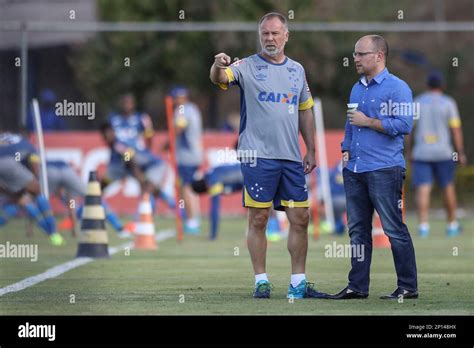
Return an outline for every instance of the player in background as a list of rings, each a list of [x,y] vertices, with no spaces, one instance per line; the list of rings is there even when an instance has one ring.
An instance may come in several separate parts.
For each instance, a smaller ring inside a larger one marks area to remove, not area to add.
[[[126,144],[127,146],[141,150],[151,150],[154,131],[151,118],[148,114],[137,112],[135,99],[133,95],[129,93],[120,96],[120,112],[112,114],[109,118],[108,122],[110,123],[115,133],[118,140]]]
[[[40,185],[38,179],[40,171],[39,168],[39,158],[33,146],[25,139],[20,135],[7,132],[0,133],[0,191],[9,197],[9,203],[3,206],[0,212],[0,226],[6,224],[8,219],[16,215],[17,211],[14,205],[17,204],[23,208],[26,212],[49,237],[51,244],[55,246],[59,246],[64,244],[64,240],[62,236],[56,232],[56,223],[48,200],[41,192]]]
[[[415,120],[413,133],[407,139],[407,147],[409,151],[409,157],[412,161],[412,183],[416,190],[416,200],[419,223],[418,233],[422,237],[427,237],[431,231],[428,220],[430,197],[434,178],[442,190],[448,222],[446,229],[447,235],[451,237],[456,236],[462,231],[456,215],[457,201],[454,181],[455,177],[456,161],[462,166],[466,165],[467,161],[464,149],[464,144],[460,117],[457,105],[453,98],[443,93],[443,79],[441,73],[435,71],[428,76],[427,83],[429,90],[416,97],[414,102],[420,106],[420,114]],[[409,148],[413,142],[413,149]]]
[[[74,169],[64,161],[58,160],[46,160],[47,170],[47,177],[50,194],[58,197],[68,210],[69,219],[70,223],[64,224],[63,226],[70,228],[74,236],[76,234],[77,224],[77,218],[81,218],[83,206],[83,201],[86,191],[86,187]],[[25,159],[24,163],[28,168],[32,168],[38,181],[39,175],[39,156],[34,146],[26,139],[20,135],[12,135],[17,139],[15,144],[14,151],[20,154],[21,158]],[[103,200],[102,203],[106,215],[106,219],[116,231],[120,238],[130,237],[129,233],[125,231],[117,216],[108,206]],[[18,210],[15,204],[11,203],[4,207],[8,212],[8,218],[16,216]],[[77,214],[75,208],[77,206]]]
[[[120,97],[119,101],[120,111],[111,115],[108,119],[108,122],[111,126],[117,139],[128,147],[142,150],[151,149],[154,132],[152,122],[150,116],[144,113],[140,113],[136,111],[135,99],[132,94],[125,94]],[[104,187],[109,183],[126,177],[128,173],[123,161],[118,157],[111,157],[105,176],[101,181]]]
[[[109,147],[111,151],[111,161],[114,165],[122,167],[125,175],[133,176],[140,184],[142,194],[149,193],[153,211],[155,210],[155,197],[162,199],[171,209],[175,209],[175,203],[174,199],[170,193],[166,192],[163,188],[166,176],[170,173],[170,167],[159,157],[147,150],[134,148],[123,142],[118,139],[114,130],[109,123],[103,123],[100,128],[101,133],[105,142]]]
[[[73,236],[76,236],[77,232],[76,206],[81,202],[85,194],[85,188],[83,184],[74,169],[64,161],[60,160],[47,160],[46,163],[48,184],[50,195],[59,197],[61,201],[67,209],[69,217],[58,225],[59,229],[66,229],[66,227],[70,229]]]
[[[192,181],[192,187],[194,191],[199,194],[209,193],[211,203],[209,216],[210,224],[209,240],[213,240],[217,239],[219,229],[220,211],[220,206],[221,196],[241,191],[243,187],[243,179],[240,167],[240,163],[235,164],[224,164],[210,169],[201,179]]]
[[[202,134],[202,120],[201,113],[197,105],[191,102],[189,98],[189,92],[186,88],[179,86],[171,89],[171,96],[173,97],[175,130],[176,134],[176,158],[180,183],[180,196],[184,199],[185,211],[184,233],[199,234],[200,230],[199,205],[198,197],[194,193],[191,185],[194,179],[194,176],[203,161]],[[165,143],[164,149],[168,149],[168,143]]]
[[[52,90],[48,88],[41,90],[39,101],[40,115],[43,132],[47,133],[53,131],[63,131],[67,129],[67,125],[65,121],[65,118],[57,116],[56,111],[55,104],[58,100],[56,93]],[[31,108],[27,114],[27,118],[26,127],[28,131],[33,132],[36,130],[34,123],[33,109]]]
[[[86,192],[86,186],[73,168],[67,163],[61,160],[47,161],[48,182],[50,193],[58,197],[68,210],[68,218],[62,224],[63,229],[70,228],[75,236],[78,225],[76,219],[82,219],[83,203]],[[110,223],[119,238],[131,238],[130,233],[124,230],[123,226],[118,217],[103,199],[101,203],[104,208],[106,220]]]
[[[346,201],[344,187],[343,172],[342,174],[343,167],[343,163],[341,159],[329,172],[329,179],[330,193],[332,197],[333,211],[335,220],[334,233],[337,235],[343,235],[346,229],[346,225],[344,221],[344,216],[346,212]],[[321,176],[320,170],[319,169],[314,172],[317,177],[317,200],[320,205],[318,210],[323,213],[325,213],[322,193]],[[320,231],[325,232],[329,232],[327,221],[321,221],[320,226]]]

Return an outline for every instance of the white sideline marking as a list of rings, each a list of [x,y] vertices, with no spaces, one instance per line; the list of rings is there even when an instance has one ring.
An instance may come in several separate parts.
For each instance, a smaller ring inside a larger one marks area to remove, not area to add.
[[[75,259],[51,268],[40,274],[26,278],[16,283],[7,286],[0,289],[0,296],[13,292],[17,292],[35,285],[48,279],[54,278],[70,270],[81,266],[95,260],[94,258],[86,257],[81,257]],[[156,241],[162,241],[170,238],[175,235],[175,230],[164,230],[156,234]],[[128,242],[116,247],[109,247],[109,255],[113,255],[127,247],[133,248],[133,242]]]

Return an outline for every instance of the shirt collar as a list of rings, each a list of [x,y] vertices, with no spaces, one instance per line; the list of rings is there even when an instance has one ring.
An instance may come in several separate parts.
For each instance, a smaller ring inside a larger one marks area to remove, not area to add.
[[[384,68],[382,71],[373,78],[374,81],[379,84],[387,77],[389,73],[387,68]],[[359,81],[365,86],[367,86],[367,80],[365,76],[365,75],[361,77]]]
[[[285,56],[285,58],[283,62],[279,63],[273,63],[269,61],[260,54],[257,54],[258,57],[267,63],[273,65],[277,65],[277,66],[286,64],[288,60],[288,57]]]

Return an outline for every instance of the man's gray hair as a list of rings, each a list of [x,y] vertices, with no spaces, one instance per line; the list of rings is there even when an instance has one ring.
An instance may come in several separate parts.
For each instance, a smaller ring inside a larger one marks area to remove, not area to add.
[[[286,31],[288,31],[288,22],[285,16],[280,13],[276,12],[271,12],[266,14],[260,19],[260,20],[258,24],[259,29],[259,33],[260,31],[261,24],[266,20],[274,18],[278,18],[284,26]]]

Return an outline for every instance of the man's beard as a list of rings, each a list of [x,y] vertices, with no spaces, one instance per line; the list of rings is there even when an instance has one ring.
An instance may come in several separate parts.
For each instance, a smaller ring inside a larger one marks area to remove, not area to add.
[[[277,56],[283,51],[283,47],[280,48],[280,49],[275,46],[274,46],[275,48],[270,50],[268,49],[263,45],[262,46],[262,51],[267,55],[271,57],[275,57]]]
[[[362,67],[358,68],[356,68],[356,72],[361,76],[365,75],[365,69]]]

